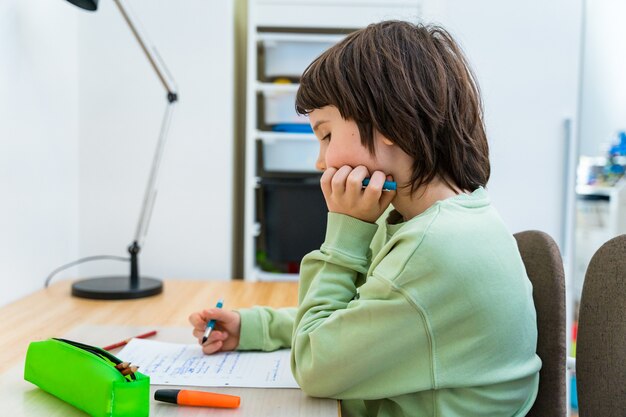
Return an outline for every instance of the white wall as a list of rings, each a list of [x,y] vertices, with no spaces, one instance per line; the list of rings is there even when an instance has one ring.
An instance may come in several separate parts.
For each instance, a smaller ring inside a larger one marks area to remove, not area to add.
[[[140,259],[140,273],[161,278],[181,278],[223,280],[231,278],[233,205],[233,154],[234,22],[233,1],[188,0],[184,1],[129,0],[125,1],[162,57],[178,84],[181,102],[176,106],[160,174],[159,191],[150,227]],[[80,113],[80,256],[101,254],[125,255],[126,247],[133,239],[165,104],[165,92],[113,2],[101,1],[97,13],[79,12]],[[129,273],[124,263],[98,262],[80,267],[80,276]]]
[[[46,276],[52,269],[77,257],[78,227],[77,141],[78,135],[77,109],[78,97],[77,64],[76,12],[60,1],[38,0],[1,0],[0,6],[0,306],[42,287]]]
[[[619,130],[626,130],[626,59],[626,2],[610,0],[586,0],[585,5],[585,22],[584,51],[581,106],[580,137],[581,143],[580,150],[582,155],[603,155],[607,144],[614,140],[615,133]]]
[[[484,101],[485,117],[491,152],[492,174],[488,187],[492,200],[513,232],[534,229],[545,231],[561,244],[564,210],[565,118],[576,118],[577,112],[582,0],[555,0],[548,2],[537,0],[513,3],[494,0],[425,0],[424,7],[425,19],[437,21],[449,30],[462,45],[477,75]]]

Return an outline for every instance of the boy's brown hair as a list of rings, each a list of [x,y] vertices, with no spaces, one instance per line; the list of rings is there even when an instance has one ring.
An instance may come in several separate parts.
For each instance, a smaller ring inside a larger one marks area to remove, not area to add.
[[[471,191],[486,184],[490,175],[489,152],[484,126],[479,89],[474,76],[461,50],[448,32],[440,27],[397,21],[384,21],[354,32],[313,61],[303,73],[296,98],[296,111],[302,115],[328,105],[337,107],[342,117],[356,122],[360,132],[362,144],[374,155],[374,134],[377,130],[414,159],[410,191],[415,191],[438,176],[450,186]]]

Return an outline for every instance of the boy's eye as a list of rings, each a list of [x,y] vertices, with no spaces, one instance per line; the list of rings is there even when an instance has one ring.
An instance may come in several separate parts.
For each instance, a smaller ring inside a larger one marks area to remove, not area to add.
[[[326,141],[326,140],[330,141],[331,139],[331,135],[330,133],[328,134],[322,138],[322,141]]]

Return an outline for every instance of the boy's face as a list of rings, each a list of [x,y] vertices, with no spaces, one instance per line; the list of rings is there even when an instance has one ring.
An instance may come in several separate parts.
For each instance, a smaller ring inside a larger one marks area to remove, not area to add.
[[[310,122],[320,145],[318,159],[316,163],[316,168],[321,171],[325,171],[329,167],[338,168],[347,165],[353,168],[363,164],[371,173],[378,170],[392,175],[391,168],[391,155],[390,150],[392,143],[377,132],[375,142],[376,156],[372,155],[368,149],[362,145],[360,135],[357,124],[353,121],[343,119],[335,106],[326,106],[322,108],[313,110],[309,115]]]

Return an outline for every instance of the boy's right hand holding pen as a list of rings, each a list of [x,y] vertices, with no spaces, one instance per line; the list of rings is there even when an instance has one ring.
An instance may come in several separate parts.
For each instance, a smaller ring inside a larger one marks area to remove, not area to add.
[[[232,351],[239,345],[240,329],[241,323],[239,314],[234,311],[216,307],[193,313],[189,316],[189,320],[193,327],[193,334],[202,346],[202,349],[205,354],[210,354],[222,351]],[[215,320],[215,324],[205,343],[202,343],[208,323],[212,320]]]
[[[345,214],[363,221],[374,223],[385,211],[396,195],[396,190],[382,191],[386,180],[393,180],[380,171],[376,171],[370,176],[367,168],[361,165],[355,168],[345,165],[338,169],[331,167],[326,168],[320,180],[323,194],[330,212]],[[363,188],[363,180],[370,178],[368,185]]]

